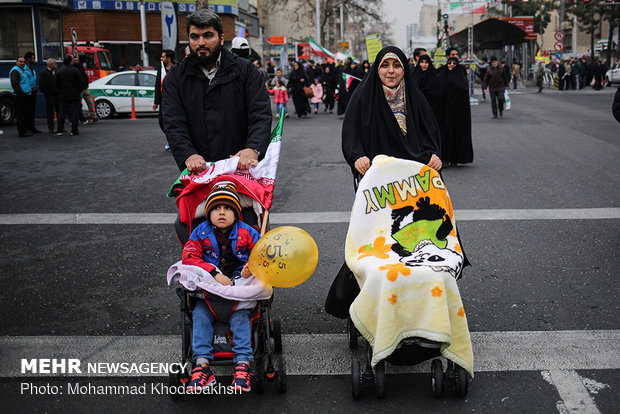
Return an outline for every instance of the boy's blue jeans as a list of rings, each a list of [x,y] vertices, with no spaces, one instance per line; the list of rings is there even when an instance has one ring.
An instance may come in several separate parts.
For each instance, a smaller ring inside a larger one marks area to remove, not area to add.
[[[287,108],[286,103],[278,103],[277,106],[277,114],[281,114],[282,108],[284,108],[284,114],[288,113],[287,112]]]
[[[199,299],[193,312],[193,335],[192,342],[194,359],[201,358],[213,359],[213,327],[214,317],[204,302]],[[243,309],[232,312],[229,321],[230,329],[233,335],[233,344],[234,362],[244,361],[253,362],[253,351],[251,345],[251,325],[249,317],[250,309]]]

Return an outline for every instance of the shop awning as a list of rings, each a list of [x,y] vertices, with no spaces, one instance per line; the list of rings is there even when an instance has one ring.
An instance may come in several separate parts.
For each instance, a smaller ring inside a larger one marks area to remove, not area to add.
[[[478,50],[483,49],[498,49],[506,45],[513,45],[523,43],[526,39],[527,33],[518,27],[510,23],[494,18],[488,18],[474,25],[474,49]],[[452,44],[462,47],[466,47],[468,39],[468,29],[466,28],[450,37]]]

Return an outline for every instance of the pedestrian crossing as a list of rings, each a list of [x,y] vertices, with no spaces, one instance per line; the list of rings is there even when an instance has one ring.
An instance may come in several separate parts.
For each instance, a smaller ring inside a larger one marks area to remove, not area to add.
[[[56,214],[0,214],[0,225],[73,225],[78,224],[89,225],[132,224],[173,224],[176,218],[176,213],[60,213]],[[567,220],[616,219],[620,218],[620,208],[611,207],[609,208],[570,208],[548,209],[469,209],[455,210],[455,216],[458,222],[465,221],[523,220]],[[350,211],[327,211],[321,212],[271,213],[270,218],[270,224],[295,224],[348,223],[350,218]]]

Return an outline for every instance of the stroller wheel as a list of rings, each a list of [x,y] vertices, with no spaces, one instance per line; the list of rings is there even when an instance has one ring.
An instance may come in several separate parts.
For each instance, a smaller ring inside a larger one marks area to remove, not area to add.
[[[375,367],[375,394],[377,399],[383,399],[385,396],[385,363],[382,359]]]
[[[264,393],[265,375],[264,363],[262,358],[254,361],[255,371],[252,377],[252,386],[258,393],[262,394]]]
[[[465,369],[455,364],[455,393],[458,397],[462,398],[466,396],[468,389],[469,375]]]
[[[280,320],[277,318],[273,318],[272,321],[271,325],[272,331],[271,333],[274,341],[274,348],[275,352],[279,353],[282,352],[282,343],[281,324]]]
[[[431,364],[431,370],[432,390],[434,397],[438,398],[442,396],[443,392],[444,384],[444,376],[443,367],[442,363],[440,359],[434,359]]]
[[[347,319],[347,326],[348,340],[349,348],[352,349],[356,349],[358,345],[358,332],[350,317],[348,318]]]
[[[277,381],[278,391],[281,393],[285,393],[287,389],[286,372],[286,366],[285,361],[281,355],[278,359],[277,377]]]
[[[360,399],[361,395],[361,377],[360,362],[356,359],[352,359],[352,367],[351,371],[352,379],[352,396],[354,400]]]

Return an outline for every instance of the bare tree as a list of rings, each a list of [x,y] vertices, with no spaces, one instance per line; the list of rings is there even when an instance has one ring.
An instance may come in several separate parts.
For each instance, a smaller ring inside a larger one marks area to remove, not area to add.
[[[340,5],[344,5],[345,21],[354,21],[358,29],[363,32],[365,25],[381,28],[383,21],[381,10],[382,6],[382,0],[320,0],[320,6],[321,10],[320,21],[321,38],[324,45],[329,48],[335,48],[339,36],[333,32],[336,30],[334,22],[339,19]],[[287,18],[299,29],[308,28],[310,20],[316,27],[316,0],[271,0],[267,6],[270,10],[286,10]],[[332,36],[325,36],[328,34]]]

